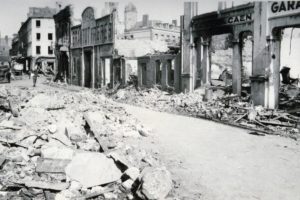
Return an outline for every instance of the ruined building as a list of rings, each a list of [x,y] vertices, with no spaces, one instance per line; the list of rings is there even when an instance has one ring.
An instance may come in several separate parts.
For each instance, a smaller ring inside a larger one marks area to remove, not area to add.
[[[64,9],[60,10],[57,14],[53,16],[55,23],[55,30],[56,36],[55,49],[56,67],[54,71],[57,77],[55,78],[60,78],[61,80],[65,80],[70,83],[70,77],[69,73],[70,69],[70,49],[71,41],[70,39],[72,23],[72,7],[67,5]]]
[[[178,91],[180,83],[180,56],[177,50],[172,50],[174,51],[170,51],[163,53],[159,53],[142,56],[138,58],[138,85],[141,87],[152,87],[156,85],[160,87],[164,90],[174,90]]]
[[[94,10],[92,7],[87,7],[82,14],[82,24],[71,27],[71,58],[70,81],[73,84],[86,87],[97,88],[108,84],[113,85],[114,74],[112,65],[113,53],[114,49],[113,47],[115,39],[115,32],[114,28],[115,22],[115,13],[113,12],[96,20]]]
[[[251,87],[251,99],[255,105],[261,105],[273,109],[278,107],[279,101],[280,75],[281,61],[281,57],[280,53],[281,49],[282,31],[286,28],[291,27],[298,27],[300,23],[300,6],[299,2],[293,1],[280,1],[278,2],[255,2],[216,11],[199,15],[197,2],[189,2],[184,4],[184,17],[182,17],[182,29],[183,37],[181,49],[182,54],[181,79],[181,90],[187,92],[192,92],[196,87],[211,85],[211,40],[214,35],[229,34],[232,36],[232,83],[233,94],[241,95],[242,85],[242,78],[241,73],[243,56],[242,53],[244,38],[252,34],[253,42],[252,66]]]

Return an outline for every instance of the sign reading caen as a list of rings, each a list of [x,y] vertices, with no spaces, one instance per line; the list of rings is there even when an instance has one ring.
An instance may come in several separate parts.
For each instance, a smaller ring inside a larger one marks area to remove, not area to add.
[[[236,16],[231,16],[225,19],[226,20],[226,24],[232,24],[243,23],[248,22],[252,20],[252,14],[250,13],[246,14],[244,14]]]
[[[274,2],[270,2],[268,3],[269,11],[269,17],[274,17],[286,15],[298,13],[300,13],[300,1],[278,1]]]

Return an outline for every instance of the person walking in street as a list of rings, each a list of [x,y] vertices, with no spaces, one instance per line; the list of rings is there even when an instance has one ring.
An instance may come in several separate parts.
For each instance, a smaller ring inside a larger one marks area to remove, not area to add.
[[[31,79],[32,73],[30,69],[28,71],[29,79]]]
[[[33,87],[37,86],[36,85],[37,80],[38,76],[39,68],[38,64],[36,64],[32,72],[33,74],[33,78],[32,76],[33,80]]]
[[[12,82],[11,81],[11,72],[12,74],[11,69],[10,67],[6,75],[7,77],[8,83]]]

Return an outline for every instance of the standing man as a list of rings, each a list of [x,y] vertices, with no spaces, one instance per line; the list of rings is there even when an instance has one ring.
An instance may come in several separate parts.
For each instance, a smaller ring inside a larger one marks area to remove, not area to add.
[[[11,81],[11,68],[10,66],[6,74],[6,78],[7,78],[9,84]]]
[[[39,66],[37,63],[34,67],[33,72],[32,70],[33,76],[33,87],[37,86],[36,85],[38,74],[39,70]]]

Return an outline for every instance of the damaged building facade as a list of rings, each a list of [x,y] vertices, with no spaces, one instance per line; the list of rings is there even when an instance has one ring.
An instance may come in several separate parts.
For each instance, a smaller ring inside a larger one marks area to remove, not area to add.
[[[185,92],[192,92],[196,87],[211,85],[211,53],[210,48],[212,36],[223,34],[232,34],[232,89],[234,94],[241,95],[242,86],[241,81],[242,55],[242,46],[243,38],[247,32],[252,34],[253,42],[252,67],[251,86],[251,99],[255,105],[261,105],[273,109],[278,107],[279,101],[280,73],[281,64],[280,63],[280,48],[282,29],[289,27],[297,27],[300,23],[300,7],[299,2],[289,1],[280,1],[276,2],[255,2],[213,12],[198,15],[198,2],[189,2],[184,4],[184,17],[182,17],[182,30],[183,36],[181,48],[182,53],[181,90]]]
[[[138,85],[141,87],[152,87],[155,85],[160,86],[163,90],[170,89],[174,90],[179,92],[180,84],[180,57],[177,51],[169,52],[153,54],[142,56],[138,58]]]
[[[145,40],[128,40],[119,38],[120,32],[115,9],[109,14],[96,19],[94,13],[94,9],[91,7],[87,7],[82,14],[82,24],[71,27],[70,36],[71,34],[70,59],[69,82],[72,84],[92,88],[97,88],[106,87],[112,88],[119,85],[125,85],[129,79],[130,75],[137,75],[138,67],[138,57],[159,52],[165,52],[168,50],[167,43],[159,41]]]
[[[82,14],[82,24],[71,27],[71,61],[70,82],[76,85],[93,88],[97,88],[108,85],[112,86],[114,82],[113,72],[114,68],[112,67],[113,61],[115,34],[114,25],[115,27],[115,12],[97,19],[95,19],[94,9],[91,7],[87,7]]]
[[[55,65],[54,73],[58,75],[57,78],[60,78],[61,80],[65,80],[70,83],[70,47],[71,42],[70,40],[72,21],[72,7],[67,5],[64,9],[60,10],[57,14],[53,16],[55,23],[55,30],[56,36],[55,49],[56,67]]]

